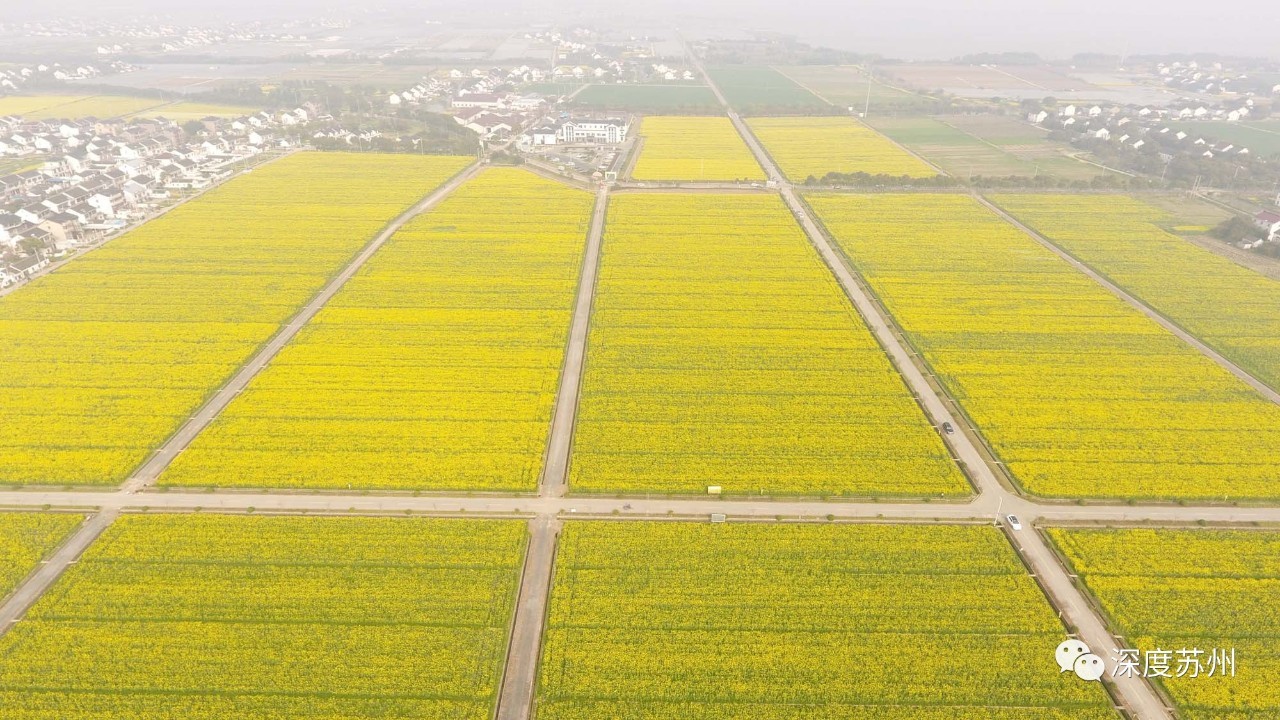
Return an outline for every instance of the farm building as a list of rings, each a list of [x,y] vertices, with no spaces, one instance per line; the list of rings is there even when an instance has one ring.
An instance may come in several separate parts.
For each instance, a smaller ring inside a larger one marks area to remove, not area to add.
[[[1254,216],[1254,224],[1260,229],[1267,233],[1267,239],[1270,241],[1280,241],[1280,213],[1269,211],[1263,211]]]

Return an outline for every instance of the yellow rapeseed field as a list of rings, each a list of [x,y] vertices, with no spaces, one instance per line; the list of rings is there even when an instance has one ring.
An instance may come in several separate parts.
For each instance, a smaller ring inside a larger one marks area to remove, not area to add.
[[[1239,531],[1188,529],[1140,529],[1106,530],[1054,528],[1048,532],[1090,592],[1096,597],[1116,632],[1124,636],[1127,648],[1140,651],[1139,668],[1147,662],[1147,652],[1167,651],[1167,677],[1156,678],[1172,698],[1182,718],[1189,720],[1280,717],[1280,697],[1276,684],[1276,669],[1280,667],[1280,533],[1269,531]],[[1210,653],[1234,650],[1234,677],[1218,659],[1210,676]]]
[[[567,523],[561,536],[540,668],[536,715],[541,720],[1065,720],[1115,718],[1102,685],[1061,676],[1051,657],[1066,631],[1005,539],[991,526],[790,525],[576,521]]]
[[[1169,318],[1269,384],[1280,390],[1280,283],[1164,231],[1156,223],[1164,219],[1163,212],[1133,198],[1114,195],[1035,195],[1031,196],[997,196],[997,202],[1032,227]]]
[[[386,223],[470,162],[469,158],[305,153],[259,168],[0,299],[0,429],[0,483],[102,484],[119,482],[171,433]]]
[[[972,199],[953,195],[815,195],[808,199],[854,263],[953,396],[959,401],[1014,476],[1031,492],[1047,496],[1126,498],[1232,499],[1280,497],[1280,408]]]
[[[488,720],[495,702],[527,532],[519,521],[187,515],[123,515],[0,641],[0,704],[5,720],[57,720],[101,718],[220,720],[239,718]]]
[[[361,271],[161,478],[161,484],[276,487],[533,490],[540,472],[592,206],[592,195],[521,170],[494,168],[467,183],[436,208],[401,230]]]
[[[0,97],[0,114],[16,114],[32,120],[93,118],[106,119],[135,114],[170,103],[162,98],[155,98],[109,95],[79,96],[39,96]]]
[[[620,194],[611,199],[590,333],[571,471],[571,486],[580,491],[703,493],[714,484],[733,494],[961,495],[970,489],[885,355],[777,196],[652,194]]]
[[[162,98],[119,95],[14,95],[0,98],[0,115],[18,115],[30,120],[95,118],[106,119],[121,117],[163,117],[177,121],[203,118],[207,116],[231,116],[254,113],[257,109],[214,103],[205,103],[197,101],[173,101]]]
[[[643,146],[632,173],[633,179],[663,181],[711,181],[764,180],[765,174],[729,119],[725,117],[650,116],[643,119],[638,132],[643,138]]]
[[[26,575],[35,569],[41,557],[46,554],[84,519],[81,515],[62,513],[0,512],[0,599],[4,598]]]
[[[810,176],[820,180],[829,172],[848,174],[861,172],[873,175],[905,176],[915,178],[934,177],[937,171],[864,124],[847,117],[788,117],[768,118],[748,118],[748,125],[786,176],[795,182],[803,182]]]
[[[0,115],[13,115],[36,119],[47,109],[68,105],[86,99],[84,95],[11,95],[0,98]],[[159,101],[152,101],[148,107],[159,103]]]

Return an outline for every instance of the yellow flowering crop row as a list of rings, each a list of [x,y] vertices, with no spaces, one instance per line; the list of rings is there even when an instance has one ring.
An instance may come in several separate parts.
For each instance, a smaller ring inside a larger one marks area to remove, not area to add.
[[[1167,668],[1173,677],[1159,679],[1176,704],[1182,717],[1194,720],[1240,716],[1280,717],[1280,693],[1276,692],[1277,671],[1280,667],[1280,616],[1275,612],[1280,594],[1280,533],[1269,531],[1243,531],[1151,529],[1102,530],[1054,528],[1048,532],[1105,611],[1116,632],[1124,635],[1128,647],[1142,652],[1164,650],[1173,653]],[[1210,652],[1214,650],[1235,650],[1235,676],[1207,675]],[[1182,649],[1205,651],[1199,659],[1199,677],[1189,677],[1197,668],[1192,655],[1178,654]]]
[[[0,483],[106,484],[120,481],[179,425],[387,222],[468,163],[468,158],[306,153],[286,158],[226,184],[0,300],[0,417]]]
[[[1273,387],[1280,388],[1280,283],[1170,234],[1157,225],[1164,213],[1133,198],[1112,195],[1086,196],[1033,195],[997,197],[1001,205],[1060,246],[1208,344]]]
[[[488,719],[496,694],[526,536],[520,522],[358,518],[318,518],[190,515],[124,515],[32,609],[24,621],[0,638],[0,677],[6,718],[62,720],[69,717],[193,718],[258,717],[350,718],[355,717]]]
[[[217,486],[533,490],[540,472],[592,206],[591,195],[522,170],[493,168],[463,186],[434,210],[412,222],[387,244],[160,479],[161,484]]]
[[[580,491],[705,492],[708,485],[720,485],[726,493],[889,495],[959,495],[968,492],[967,484],[886,357],[778,197],[755,195],[621,194],[611,200],[592,320],[571,472],[572,485]]]
[[[638,132],[643,138],[641,152],[632,173],[633,179],[665,181],[710,181],[763,180],[765,174],[729,119],[724,117],[649,116],[643,119]]]
[[[0,512],[0,601],[4,598],[23,578],[35,568],[39,560],[55,546],[81,522],[82,516],[72,514],[21,512]]]
[[[809,199],[851,259],[953,395],[960,402],[1015,477],[1031,492],[1048,496],[1132,498],[1280,498],[1275,469],[1280,466],[1280,410],[1223,369],[971,199],[963,196],[817,195]]]
[[[998,530],[986,526],[791,525],[570,522],[561,536],[542,657],[537,712],[539,720],[648,720],[757,718],[767,720],[894,718],[1034,718],[1038,720],[1113,717],[1102,687],[1061,677],[1050,659],[1065,630]]]
[[[849,117],[785,117],[769,118],[749,118],[748,125],[786,176],[798,183],[811,176],[819,180],[831,172],[847,174],[861,172],[874,175],[908,176],[913,178],[934,177],[937,171],[867,126]]]
[[[0,98],[0,115],[19,115],[28,120],[96,118],[103,120],[141,112],[167,104],[168,101],[158,98],[106,95],[14,95]]]

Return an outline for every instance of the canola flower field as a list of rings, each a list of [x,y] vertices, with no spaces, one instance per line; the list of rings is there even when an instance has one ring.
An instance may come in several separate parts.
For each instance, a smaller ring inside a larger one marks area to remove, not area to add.
[[[1179,529],[1138,529],[1108,530],[1052,528],[1047,531],[1089,591],[1097,598],[1116,631],[1124,636],[1127,647],[1141,651],[1138,673],[1160,671],[1159,654],[1148,661],[1147,652],[1170,651],[1165,670],[1170,677],[1157,677],[1185,720],[1280,718],[1280,698],[1275,691],[1280,678],[1280,619],[1275,611],[1280,593],[1280,532]],[[1227,666],[1217,662],[1214,675],[1209,677],[1211,652],[1235,650],[1234,676],[1220,672]]]
[[[610,200],[570,472],[570,486],[577,491],[703,493],[714,484],[731,494],[882,495],[964,495],[970,488],[887,358],[778,196],[639,193],[616,195]]]
[[[196,101],[173,101],[162,98],[119,95],[14,95],[0,98],[0,115],[16,115],[31,120],[95,118],[103,120],[121,117],[163,117],[177,121],[197,119],[212,115],[225,117],[255,113],[257,109]]]
[[[162,476],[160,484],[179,485],[532,491],[540,473],[593,203],[592,195],[518,169],[492,168],[466,183],[438,206],[400,230]]]
[[[37,565],[42,558],[84,520],[82,515],[27,512],[0,512],[0,600],[4,599]]]
[[[1006,210],[1135,296],[1274,388],[1280,389],[1280,283],[1164,231],[1158,224],[1166,214],[1134,198],[1114,195],[1002,195],[992,198]]]
[[[121,481],[160,444],[388,222],[472,161],[462,157],[301,153],[253,170],[0,299],[0,416],[0,484],[113,484]]]
[[[1275,469],[1280,466],[1280,408],[969,197],[936,195],[815,195],[807,198],[850,259],[1018,481],[1037,496],[1216,500],[1280,498]]]
[[[664,181],[710,181],[765,180],[764,172],[728,117],[684,116],[648,116],[643,119],[635,133],[643,138],[643,145],[631,175],[634,180]]]
[[[5,720],[84,720],[103,717],[209,720],[236,717],[331,719],[361,717],[484,720],[492,715],[526,538],[525,524],[517,521],[188,515],[123,515],[0,642],[0,702]]]
[[[970,718],[1056,720],[1114,718],[1108,696],[1099,683],[1065,682],[1049,658],[1066,631],[1000,531],[988,526],[791,525],[577,521],[566,523],[559,546],[538,685],[536,715],[539,720],[729,720],[739,718],[770,720],[934,720]]]
[[[96,118],[106,119],[135,114],[166,104],[167,100],[145,97],[101,95],[96,96],[74,95],[16,95],[0,98],[0,115],[17,115],[31,120]]]
[[[937,171],[864,124],[847,117],[784,117],[770,118],[758,117],[747,119],[748,126],[786,176],[795,182],[803,182],[810,177],[820,180],[829,173],[851,174],[860,172],[875,175],[905,176],[915,178],[934,177]]]

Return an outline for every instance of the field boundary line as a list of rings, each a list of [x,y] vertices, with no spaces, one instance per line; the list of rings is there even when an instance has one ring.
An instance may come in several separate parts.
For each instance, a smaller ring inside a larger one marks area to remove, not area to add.
[[[1161,502],[1092,501],[1081,504],[1069,498],[1051,501],[1023,498],[1005,491],[949,502],[886,498],[875,501],[824,500],[811,497],[779,497],[675,495],[651,496],[616,495],[606,496],[574,495],[563,497],[518,495],[484,496],[462,493],[443,495],[306,494],[275,492],[208,492],[197,488],[133,494],[118,491],[0,490],[0,508],[95,512],[100,508],[128,512],[174,512],[319,514],[401,516],[405,515],[511,517],[550,515],[652,520],[678,516],[708,518],[711,513],[722,513],[734,519],[804,518],[825,523],[828,515],[836,519],[893,519],[949,522],[958,520],[993,519],[999,497],[1003,498],[1002,512],[1026,515],[1054,522],[1081,522],[1170,524],[1184,525],[1201,521],[1224,524],[1280,526],[1280,501],[1274,498],[1254,504],[1181,504],[1173,501]]]
[[[525,562],[522,569],[510,639],[508,645],[497,705],[496,720],[527,720],[533,716],[543,637],[550,608],[550,597],[561,522],[552,515],[543,515],[530,521],[531,537],[527,547]]]
[[[790,187],[784,187],[782,193],[784,201],[798,219],[804,232],[862,317],[865,326],[881,344],[907,389],[918,397],[926,419],[931,421],[936,428],[947,422],[959,426],[957,418],[950,410],[939,392],[930,385],[922,369],[913,362],[911,354],[894,333],[896,327],[886,314],[882,314],[869,295],[858,282],[853,270],[845,263],[809,213],[804,204]],[[974,442],[963,432],[944,437],[944,445],[949,448],[964,466],[964,474],[970,477],[979,496],[990,496],[1008,493],[1001,485],[997,476],[982,456]]]
[[[1117,643],[1107,617],[1075,581],[1069,568],[1037,526],[1032,525],[1015,532],[1001,522],[1001,531],[1030,573],[1051,607],[1057,610],[1060,620],[1072,634],[1079,636],[1092,651],[1104,658],[1109,657]],[[1113,700],[1142,720],[1173,720],[1173,715],[1160,694],[1146,678],[1136,674],[1118,675],[1104,676],[1104,686]]]
[[[800,81],[783,70],[778,66],[772,65],[768,65],[768,67],[824,102],[833,107],[841,107],[830,100],[806,84]]]
[[[85,520],[75,531],[70,534],[54,552],[42,561],[38,567],[17,586],[0,608],[0,637],[12,628],[85,551],[119,515],[119,509],[107,508],[99,511]]]
[[[816,225],[875,308],[876,313],[887,320],[889,329],[903,349],[907,351],[913,364],[919,372],[933,380],[930,386],[952,413],[965,421],[959,425],[960,430],[969,434],[969,439],[989,469],[993,464],[1000,467],[991,471],[1004,494],[1035,503],[1035,496],[1029,495],[1009,470],[997,450],[987,439],[966,409],[949,391],[946,383],[912,338],[898,325],[886,302],[866,278],[862,269],[834,239],[834,235],[804,196],[800,195],[799,200],[805,207]],[[967,464],[957,463],[976,490],[982,492]],[[933,417],[924,404],[924,400],[912,389],[915,402],[932,422]],[[949,451],[955,450],[944,435],[943,440]],[[889,354],[890,350],[881,343],[884,353]],[[897,366],[896,362],[890,354],[891,364]]]
[[[632,181],[632,174],[643,149],[645,137],[639,133],[639,123],[643,120],[643,115],[636,118],[637,127],[637,131],[634,137],[634,141],[620,172],[619,177],[627,181]]]
[[[876,128],[865,120],[866,118],[856,119],[861,125],[895,146],[905,153],[915,158],[937,172],[939,176],[948,177],[954,177],[941,167],[905,145]]]
[[[1274,259],[1246,251],[1207,235],[1182,235],[1173,233],[1178,237],[1206,251],[1228,260],[1236,265],[1273,280],[1280,281],[1280,259]]]
[[[930,415],[939,424],[946,419],[955,422],[940,396],[932,388],[891,331],[888,318],[879,314],[867,295],[857,283],[850,268],[843,263],[789,183],[783,182],[779,184],[783,199],[853,302],[874,334],[885,341],[893,359],[897,360],[900,375],[931,410]],[[1014,545],[1019,555],[1036,570],[1035,574],[1057,600],[1054,604],[1059,611],[1074,618],[1073,623],[1085,636],[1087,642],[1098,642],[1100,647],[1109,636],[1105,622],[1092,612],[1072,586],[1067,571],[1047,554],[1046,546],[1037,539]],[[980,494],[971,505],[975,508],[994,501],[1001,503],[1008,499],[1009,513],[1025,508],[1034,511],[1038,506],[1024,501],[1003,488],[997,479],[995,472],[965,433],[951,436],[955,443],[950,445],[959,459],[972,468],[974,478],[978,483]],[[1114,684],[1123,706],[1145,720],[1173,720],[1163,704],[1145,682],[1129,679]],[[728,114],[771,177],[781,174],[746,128],[738,114],[729,109]],[[708,84],[716,88],[708,75]]]
[[[435,206],[465,182],[475,176],[486,166],[474,161],[391,221],[373,238],[314,295],[219,388],[210,395],[199,409],[142,462],[120,488],[127,494],[135,493],[153,483],[182,451],[186,449],[314,317],[391,237],[413,218]]]
[[[1135,178],[1139,177],[1137,174],[1111,167],[1084,157],[1080,154],[1066,153],[1063,156],[1080,162],[1098,167],[1107,171]]]
[[[982,194],[973,193],[975,200],[1002,219],[1031,238],[1120,299],[1189,345],[1245,383],[1268,400],[1280,405],[1280,392],[1266,384],[1201,340],[1179,324],[1122,287],[1104,274],[1018,219]]]
[[[602,185],[597,192],[586,239],[570,332],[566,347],[552,419],[544,467],[539,484],[539,496],[561,497],[566,493],[571,452],[585,363],[590,321],[593,309],[609,195],[607,186]]]
[[[873,83],[889,89],[897,91],[907,95],[936,101],[938,99],[923,92],[914,90],[887,82],[874,75],[870,66],[861,64],[854,64],[846,67],[857,67],[864,75],[870,76]],[[838,64],[836,67],[845,67]]]
[[[981,137],[938,117],[933,118],[939,123],[979,142],[989,147],[1021,164],[1032,164],[1034,167],[1034,162],[1021,157]]]
[[[577,176],[561,174],[545,166],[544,161],[539,160],[535,162],[527,159],[522,163],[515,167],[529,172],[559,184],[590,192],[592,188],[588,181]]]
[[[803,232],[860,314],[865,327],[882,346],[908,391],[916,396],[927,420],[931,420],[936,429],[946,422],[959,423],[895,335],[890,320],[881,313],[857,281],[851,269],[843,262],[785,176],[741,117],[725,103],[727,114],[770,179],[778,181],[782,199],[800,225]],[[964,432],[943,438],[943,443],[964,466],[960,472],[972,480],[977,496],[974,502],[995,501],[997,497],[1007,494],[993,470]],[[696,66],[719,97],[724,97],[699,62]]]

